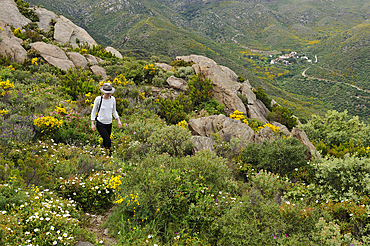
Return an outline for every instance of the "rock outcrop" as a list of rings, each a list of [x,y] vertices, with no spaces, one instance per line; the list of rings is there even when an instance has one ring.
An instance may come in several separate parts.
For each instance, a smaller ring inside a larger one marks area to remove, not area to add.
[[[95,41],[85,30],[80,27],[76,25],[68,19],[63,16],[59,16],[56,20],[54,35],[54,39],[58,42],[64,44],[68,43],[69,42],[71,43],[73,47],[77,47],[77,41],[78,39],[80,43],[86,43],[90,45],[90,46],[98,44]]]
[[[214,95],[217,101],[225,105],[225,113],[229,114],[237,110],[241,112],[246,115],[247,114],[247,110],[241,99],[237,96],[237,92],[241,87],[240,83],[235,82],[235,77],[230,70],[223,67],[223,69],[219,66],[213,60],[202,56],[193,55],[189,56],[183,56],[177,57],[177,59],[195,63],[192,67],[197,74],[201,73],[204,78],[211,79],[213,85]],[[232,75],[230,78],[230,74]]]
[[[214,96],[218,102],[225,105],[225,112],[229,114],[237,110],[241,112],[246,116],[260,120],[264,123],[267,123],[266,117],[268,113],[268,110],[262,102],[256,98],[256,96],[251,89],[249,82],[247,81],[242,84],[238,82],[238,78],[237,74],[227,67],[217,65],[217,63],[211,59],[203,56],[193,55],[188,56],[180,56],[175,59],[187,61],[188,62],[194,62],[193,67],[194,72],[197,74],[201,73],[204,78],[211,79],[213,86]],[[247,107],[238,96],[239,92],[248,98],[248,103]]]
[[[38,15],[40,20],[38,23],[38,27],[46,32],[48,32],[49,31],[51,26],[50,25],[51,19],[52,19],[56,20],[58,17],[55,13],[46,9],[42,8],[36,8],[35,11],[37,15]]]
[[[106,70],[104,68],[97,65],[93,65],[95,66],[91,66],[90,68],[93,73],[94,74],[99,76],[103,76],[101,77],[105,80],[107,77]]]
[[[0,43],[0,54],[4,56],[10,56],[12,60],[18,63],[23,63],[27,56],[27,51],[21,46],[22,40],[19,38],[15,37],[9,26],[6,25],[5,21],[1,20],[0,21],[0,39],[2,40]]]
[[[188,85],[186,81],[180,78],[174,77],[175,76],[170,76],[166,81],[170,87],[181,91],[187,91],[188,87]]]
[[[192,133],[192,135],[198,136],[211,137],[211,135],[215,133],[219,133],[221,140],[229,142],[233,138],[240,138],[242,142],[246,143],[250,143],[254,141],[254,131],[246,124],[234,119],[229,118],[224,115],[220,114],[221,115],[213,115],[208,117],[204,117],[190,120],[188,124],[189,129]]]
[[[86,55],[87,62],[91,64],[89,65],[95,66],[93,65],[98,65],[98,61],[96,57],[92,55],[88,54],[89,55]]]
[[[293,128],[292,133],[291,131],[290,137],[293,137],[299,139],[302,143],[304,145],[308,148],[309,151],[311,156],[309,156],[309,158],[311,157],[320,158],[320,154],[316,149],[314,146],[309,140],[306,134],[303,130],[297,128]]]
[[[84,56],[77,52],[67,52],[67,54],[72,62],[73,62],[76,67],[86,68],[88,67],[87,65],[88,61],[87,60]]]
[[[155,63],[156,66],[160,67],[165,71],[170,71],[174,68],[173,67],[165,63]]]
[[[112,53],[114,55],[118,58],[122,59],[123,57],[121,53],[119,51],[112,47],[107,47],[104,49],[108,52]]]
[[[38,51],[41,56],[50,64],[59,68],[65,71],[66,71],[70,68],[74,68],[74,63],[68,59],[68,58],[64,51],[58,47],[54,45],[43,43],[45,42],[37,42],[31,44],[32,49]]]
[[[20,13],[14,0],[3,0],[1,1],[0,14],[0,20],[2,20],[6,23],[16,28],[22,29],[22,25],[23,26],[31,22],[31,21]]]
[[[202,150],[207,150],[214,151],[214,146],[215,142],[212,138],[208,137],[200,136],[194,136],[192,137],[192,141],[194,148],[193,146],[193,151],[196,152]]]

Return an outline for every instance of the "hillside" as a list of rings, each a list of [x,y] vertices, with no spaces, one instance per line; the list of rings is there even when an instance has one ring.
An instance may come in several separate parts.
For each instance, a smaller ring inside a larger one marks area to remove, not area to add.
[[[344,112],[328,111],[322,118],[316,115],[300,126],[290,110],[272,103],[271,98],[260,88],[253,89],[249,82],[230,69],[205,56],[195,55],[181,56],[167,64],[124,56],[114,48],[101,46],[85,31],[64,17],[43,9],[30,9],[24,1],[3,0],[0,18],[0,242],[3,246],[25,245],[159,245],[163,246],[256,245],[370,245],[369,217],[370,195],[370,126]],[[254,72],[257,79],[273,81],[269,85],[276,98],[284,92],[273,87],[284,85],[284,79],[291,79],[308,65],[304,60],[290,67],[280,64],[272,67],[266,55],[250,53],[233,43],[231,47],[247,61],[247,68]],[[102,148],[103,140],[94,127],[93,103],[102,100],[100,88],[107,82],[111,83],[116,91],[107,99],[115,104],[120,121],[112,120],[111,148]],[[318,103],[310,98],[296,97],[304,103]],[[312,93],[319,93],[322,88],[313,88]],[[288,94],[289,99],[294,99],[296,94]]]

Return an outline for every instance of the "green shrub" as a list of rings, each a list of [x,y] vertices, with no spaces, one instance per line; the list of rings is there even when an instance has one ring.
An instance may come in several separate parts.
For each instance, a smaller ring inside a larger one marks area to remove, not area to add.
[[[267,120],[271,121],[276,121],[284,125],[290,130],[294,129],[292,128],[298,125],[297,120],[297,118],[293,116],[293,112],[286,108],[276,104],[271,108],[272,112],[269,112],[267,116]]]
[[[216,99],[213,98],[206,102],[202,102],[197,108],[198,108],[198,111],[205,110],[211,115],[225,114],[224,109],[225,105],[219,103]]]
[[[353,156],[345,155],[343,159],[333,158],[328,158],[318,162],[314,165],[315,175],[315,183],[320,186],[315,190],[317,191],[324,201],[330,199],[336,202],[339,202],[347,199],[356,202],[360,201],[363,195],[370,196],[370,189],[369,185],[370,179],[370,165],[369,158],[361,158]]]
[[[299,126],[299,128],[305,131],[310,140],[317,143],[321,141],[323,143],[329,147],[336,145],[337,147],[341,144],[352,142],[356,145],[366,147],[370,146],[370,126],[360,121],[358,117],[349,118],[347,111],[342,112],[332,111],[329,110],[325,115],[325,117],[321,117],[317,115],[313,115],[309,121],[305,124]]]
[[[182,67],[178,68],[177,73],[177,77],[185,79],[187,81],[194,75],[194,71],[192,67],[190,66],[186,66],[188,67]]]
[[[267,109],[269,109],[271,112],[271,100],[261,87],[257,87],[259,88],[257,90],[253,90],[253,91],[256,95],[257,99],[261,100],[263,102]]]
[[[201,104],[201,103],[209,101],[213,96],[213,86],[212,82],[208,79],[202,79],[200,72],[198,75],[195,75],[191,77],[188,83],[188,88],[189,86],[187,93],[189,96],[195,107]]]
[[[249,144],[244,148],[241,151],[238,157],[238,161],[244,165],[249,164],[253,166],[257,170],[261,170],[261,169],[272,172],[276,174],[280,174],[282,176],[286,175],[290,175],[295,169],[305,166],[307,162],[305,158],[308,150],[298,139],[294,138],[282,138],[276,140],[270,141],[266,141],[262,144],[254,143]]]
[[[73,244],[79,236],[80,228],[79,230],[80,221],[82,217],[80,213],[76,208],[76,203],[72,200],[67,200],[56,196],[52,191],[48,190],[40,191],[38,187],[32,186],[31,188],[25,189],[13,183],[4,185],[0,185],[0,195],[1,203],[7,203],[1,214],[0,227],[0,235],[2,235],[2,242],[7,243],[3,245],[22,245],[37,244],[42,245],[69,244]],[[16,201],[14,198],[18,198]]]
[[[168,124],[176,124],[186,118],[186,113],[185,115],[184,107],[179,101],[177,98],[174,100],[172,102],[170,98],[160,98],[158,102],[158,103],[160,107],[160,112],[157,114],[161,117],[165,119]]]
[[[191,135],[188,129],[185,129],[177,125],[167,127],[163,128],[156,131],[148,138],[148,142],[151,146],[152,150],[159,154],[166,153],[172,156],[183,156],[187,154],[191,153],[192,143],[191,139]]]
[[[231,176],[225,160],[208,151],[202,151],[193,156],[178,158],[172,158],[166,154],[160,156],[156,155],[149,156],[136,165],[126,167],[124,181],[121,187],[121,202],[116,208],[110,218],[109,224],[116,235],[120,230],[120,237],[127,239],[126,243],[136,244],[139,236],[144,233],[153,234],[156,241],[162,245],[166,243],[172,244],[176,242],[173,237],[181,238],[185,234],[204,238],[208,236],[203,233],[215,219],[215,207],[216,199],[222,200],[221,195],[227,190],[230,194],[234,193],[236,188],[230,180]]]
[[[186,67],[190,66],[190,67],[195,63],[193,62],[187,62],[183,60],[175,60],[171,62],[170,65],[176,67]]]
[[[110,172],[100,171],[102,172],[95,172],[86,177],[73,175],[67,179],[58,179],[55,188],[56,191],[60,194],[66,199],[71,199],[77,203],[79,208],[86,212],[101,213],[112,207],[115,197],[114,191],[111,187],[107,187],[112,175]]]
[[[79,96],[83,96],[88,93],[97,93],[98,88],[94,86],[94,81],[91,77],[92,73],[86,70],[78,69],[73,70],[69,69],[66,75],[61,76],[60,85],[61,83],[61,90],[66,93],[69,94],[75,101],[78,97]]]
[[[40,20],[38,16],[33,9],[30,9],[29,3],[22,0],[17,0],[15,1],[20,12],[23,15],[27,18],[31,20],[33,22],[39,22]]]

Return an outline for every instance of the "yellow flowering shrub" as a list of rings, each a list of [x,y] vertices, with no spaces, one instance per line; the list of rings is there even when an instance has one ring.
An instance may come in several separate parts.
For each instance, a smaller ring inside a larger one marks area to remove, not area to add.
[[[38,58],[36,57],[31,60],[32,64],[38,66],[38,62],[37,64]]]
[[[60,106],[55,106],[55,112],[66,115],[67,113],[66,109],[60,104],[58,105]]]
[[[34,125],[39,129],[42,134],[49,134],[55,132],[56,132],[62,127],[63,123],[63,121],[56,118],[52,116],[45,116],[41,117],[34,119]]]
[[[14,65],[10,65],[7,67],[11,70],[15,70],[16,69],[12,66]]]
[[[240,120],[242,122],[247,124],[248,125],[249,125],[248,120],[244,117],[243,113],[237,110],[235,111],[234,112],[230,114],[230,118],[237,119],[235,120]]]
[[[9,90],[14,88],[14,83],[10,82],[9,80],[3,81],[0,80],[0,92],[1,96],[5,96],[9,91]]]
[[[156,70],[156,69],[153,64],[147,64],[147,65],[143,67],[144,71],[148,72],[150,75],[154,74]]]
[[[8,110],[2,109],[4,110],[0,110],[0,116],[3,116],[7,114],[8,112]]]
[[[187,129],[188,127],[188,123],[184,120],[182,121],[180,121],[177,125],[181,126],[182,128]]]
[[[259,130],[266,128],[264,127],[269,127],[272,131],[276,133],[280,133],[279,127],[273,125],[269,123],[266,124],[261,127],[259,127]]]

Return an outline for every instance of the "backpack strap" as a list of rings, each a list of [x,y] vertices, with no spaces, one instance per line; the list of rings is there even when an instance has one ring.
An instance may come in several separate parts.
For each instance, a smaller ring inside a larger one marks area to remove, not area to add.
[[[99,112],[101,107],[103,96],[101,96],[100,104],[99,105],[96,116],[95,120],[97,121],[98,115]]]

